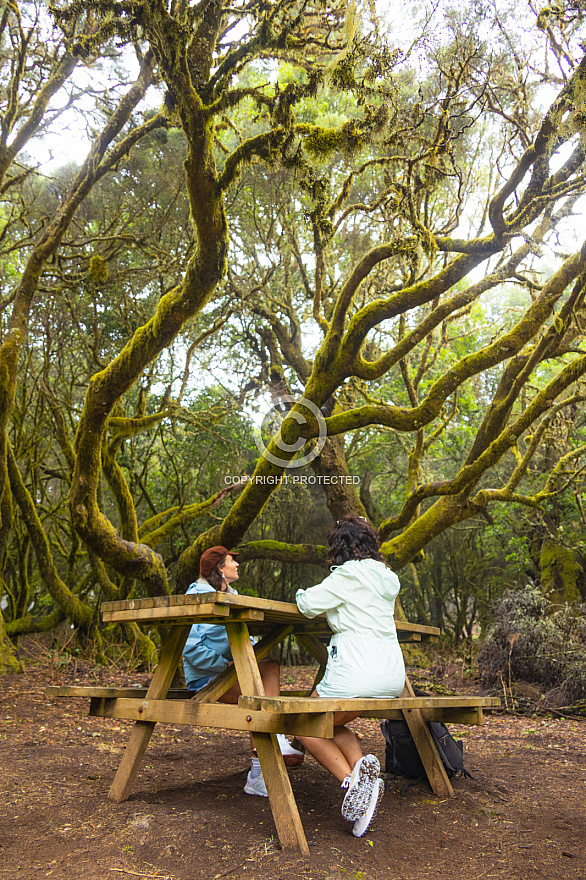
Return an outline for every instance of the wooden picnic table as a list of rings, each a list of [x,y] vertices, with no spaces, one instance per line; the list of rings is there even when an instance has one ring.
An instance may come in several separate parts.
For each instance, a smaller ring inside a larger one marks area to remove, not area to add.
[[[499,705],[498,699],[482,697],[416,697],[408,680],[402,696],[395,699],[312,699],[300,692],[283,692],[280,697],[265,697],[258,661],[291,634],[319,661],[318,681],[325,668],[327,649],[321,638],[332,634],[324,615],[308,620],[294,604],[241,595],[214,592],[102,603],[103,622],[125,622],[173,624],[148,688],[68,687],[47,687],[48,697],[89,696],[91,715],[135,720],[135,724],[108,796],[117,803],[127,799],[157,721],[247,731],[253,734],[279,839],[283,849],[310,853],[276,734],[332,737],[334,711],[363,711],[370,717],[405,718],[414,737],[432,789],[440,796],[453,796],[453,790],[434,745],[426,721],[439,720],[470,724],[482,723],[482,708]],[[226,626],[234,663],[199,692],[170,689],[192,623],[203,622]],[[438,637],[439,629],[396,620],[399,642],[420,642]],[[236,706],[217,701],[237,680],[242,694]],[[254,647],[249,635],[260,637]]]

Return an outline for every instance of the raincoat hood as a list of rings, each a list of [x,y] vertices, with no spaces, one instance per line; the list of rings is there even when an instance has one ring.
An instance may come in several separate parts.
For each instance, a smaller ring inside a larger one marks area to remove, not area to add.
[[[340,566],[332,566],[332,573],[353,580],[365,581],[382,597],[388,600],[394,600],[398,594],[399,590],[398,578],[394,572],[382,562],[370,558],[361,560],[351,560]]]

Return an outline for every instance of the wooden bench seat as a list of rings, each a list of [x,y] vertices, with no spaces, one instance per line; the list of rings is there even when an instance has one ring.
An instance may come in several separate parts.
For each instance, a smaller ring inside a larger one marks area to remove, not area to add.
[[[79,697],[98,698],[144,698],[149,690],[146,686],[111,687],[107,686],[46,686],[45,691],[46,696],[53,698]],[[180,689],[169,689],[166,696],[167,699],[190,699],[194,693],[185,688]]]
[[[441,721],[445,723],[481,724],[483,720],[483,709],[499,707],[499,698],[470,696],[446,696],[404,697],[388,699],[361,698],[357,699],[337,699],[309,698],[296,691],[282,693],[280,697],[241,696],[237,706],[222,712],[223,722],[229,729],[256,730],[266,727],[261,722],[263,716],[277,716],[279,721],[285,723],[288,731],[302,733],[292,716],[302,716],[305,722],[312,716],[325,714],[330,715],[337,711],[360,712],[368,717],[400,720],[404,718],[404,711],[421,710],[424,721]],[[46,689],[46,695],[52,698],[83,697],[91,699],[90,715],[147,720],[174,723],[189,723],[204,726],[212,720],[217,724],[220,719],[217,709],[211,712],[204,706],[221,707],[226,705],[216,703],[199,706],[193,702],[193,693],[186,689],[169,689],[167,700],[184,702],[183,706],[166,707],[161,700],[146,700],[147,687],[51,686]],[[331,727],[331,718],[325,726],[311,725],[314,736],[319,728],[327,736]],[[254,724],[241,717],[244,711],[254,714]],[[272,730],[274,722],[269,725]]]
[[[491,697],[463,696],[435,696],[415,697],[407,696],[385,699],[365,698],[339,699],[300,697],[283,694],[279,697],[240,696],[238,704],[241,708],[249,710],[264,710],[281,714],[306,714],[328,712],[359,712],[373,718],[404,719],[404,711],[421,710],[423,718],[427,721],[437,721],[466,724],[481,724],[483,720],[482,711],[486,708],[497,708],[500,704],[500,699]]]
[[[238,706],[217,702],[212,703],[198,702],[193,699],[193,692],[179,689],[169,692],[165,699],[148,698],[146,688],[120,688],[71,686],[55,687],[46,688],[46,695],[52,698],[83,697],[90,699],[89,715],[93,716],[129,720],[146,723],[165,723],[245,731],[251,733],[280,733],[331,738],[333,734],[333,712],[285,714],[264,709],[256,710],[245,710]]]

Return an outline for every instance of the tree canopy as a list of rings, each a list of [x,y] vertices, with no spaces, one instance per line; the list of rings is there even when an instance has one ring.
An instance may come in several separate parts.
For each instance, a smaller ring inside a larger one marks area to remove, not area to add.
[[[0,32],[2,321],[0,348],[0,536],[3,667],[14,665],[9,636],[50,628],[64,618],[100,645],[104,634],[96,627],[100,599],[183,590],[196,577],[200,553],[214,543],[242,549],[252,587],[279,585],[283,594],[319,575],[328,523],[346,513],[366,514],[379,530],[384,558],[411,578],[416,613],[424,614],[424,592],[443,593],[422,551],[470,520],[488,522],[500,553],[503,505],[526,512],[534,555],[563,545],[559,530],[572,516],[584,522],[580,493],[584,451],[586,245],[579,233],[586,186],[584,12],[582,1],[519,10],[514,3],[408,4],[396,19],[371,3],[267,2],[76,0],[72,3],[13,0],[4,7]],[[66,127],[89,144],[86,158],[46,166],[38,157]],[[281,421],[259,456],[252,412],[269,408]],[[468,632],[476,605],[454,595],[449,608]],[[135,628],[124,633],[147,659],[154,647],[151,637]]]

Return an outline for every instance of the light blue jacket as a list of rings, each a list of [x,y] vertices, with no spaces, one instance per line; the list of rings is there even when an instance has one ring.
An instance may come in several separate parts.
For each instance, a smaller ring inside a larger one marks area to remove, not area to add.
[[[201,623],[192,626],[183,652],[183,663],[186,681],[187,685],[205,677],[217,675],[226,669],[232,657],[229,643],[225,627],[221,625]],[[198,593],[214,592],[211,586],[203,577],[188,587],[187,594]],[[232,588],[230,592],[237,593]]]

